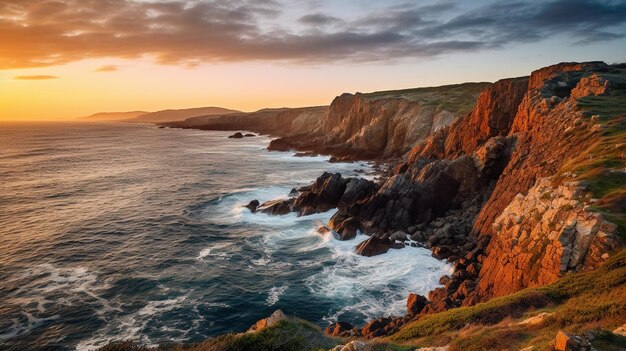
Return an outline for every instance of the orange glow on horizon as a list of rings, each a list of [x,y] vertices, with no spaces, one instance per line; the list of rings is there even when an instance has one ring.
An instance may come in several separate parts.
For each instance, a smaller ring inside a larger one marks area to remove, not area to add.
[[[418,79],[406,74],[403,79],[385,74],[386,66],[363,67],[358,65],[348,68],[339,65],[322,67],[272,64],[268,63],[224,63],[190,68],[172,65],[157,64],[148,59],[137,60],[101,59],[81,61],[60,66],[0,71],[0,120],[32,121],[37,120],[69,120],[99,112],[113,112],[143,110],[147,111],[208,106],[216,106],[249,112],[268,107],[294,107],[326,105],[336,96],[344,92],[369,91],[448,83],[440,79],[436,81],[427,75],[415,75]],[[455,77],[446,77],[450,83],[456,82]],[[365,76],[362,70],[367,70],[370,74]]]

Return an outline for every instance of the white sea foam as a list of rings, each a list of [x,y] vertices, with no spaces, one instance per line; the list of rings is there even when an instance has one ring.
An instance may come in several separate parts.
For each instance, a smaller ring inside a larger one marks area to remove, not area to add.
[[[0,339],[9,339],[29,332],[46,322],[60,319],[59,315],[49,315],[48,309],[52,307],[65,306],[70,307],[82,303],[86,297],[97,301],[98,305],[94,306],[96,313],[100,316],[112,311],[121,311],[120,307],[114,306],[106,299],[100,297],[100,292],[108,288],[107,282],[99,279],[98,274],[83,267],[59,267],[49,264],[41,264],[33,267],[20,275],[17,279],[29,279],[33,282],[26,287],[22,287],[11,293],[8,297],[13,303],[20,304],[25,320],[14,319],[7,332],[0,334]],[[34,311],[32,307],[32,302],[36,303]]]
[[[135,313],[117,318],[108,325],[98,332],[91,338],[83,340],[76,346],[76,351],[87,351],[96,349],[115,341],[130,340],[139,341],[147,346],[158,346],[143,333],[149,322],[154,320],[160,315],[181,307],[189,295],[182,295],[177,297],[161,300],[150,301]],[[113,330],[113,336],[111,336]]]
[[[225,258],[232,253],[234,248],[235,244],[231,242],[215,242],[202,249],[197,256],[197,260],[201,260],[207,257],[218,258]]]
[[[282,216],[271,216],[264,214],[253,214],[248,211],[241,221],[265,225],[272,228],[263,234],[263,246],[268,256],[253,262],[265,265],[279,263],[271,261],[272,253],[293,247],[298,254],[326,248],[330,251],[333,264],[324,267],[321,272],[307,279],[306,283],[312,293],[328,298],[346,301],[346,306],[327,316],[327,320],[335,320],[344,313],[360,314],[367,318],[375,318],[385,315],[404,315],[406,307],[406,296],[411,292],[425,294],[439,285],[438,281],[441,275],[452,273],[451,266],[432,257],[429,249],[409,247],[398,250],[390,250],[387,254],[371,257],[364,257],[354,253],[355,245],[369,237],[360,234],[357,238],[347,241],[339,241],[334,239],[331,234],[323,235],[318,234],[316,229],[328,222],[336,210],[300,217],[293,213]],[[276,292],[284,293],[275,286],[269,291],[268,304],[275,303]],[[302,245],[302,239],[307,239],[307,245]],[[310,264],[320,264],[314,261]]]
[[[278,302],[282,294],[287,290],[288,286],[289,285],[283,285],[278,287],[273,287],[269,290],[267,300],[266,299],[267,303],[268,306],[272,306]]]
[[[432,257],[428,249],[407,247],[397,250],[391,250],[386,254],[370,257],[365,257],[358,255],[353,252],[355,246],[368,238],[360,234],[356,239],[347,241],[340,241],[333,239],[324,242],[333,250],[334,264],[323,268],[321,272],[308,278],[307,285],[314,294],[330,298],[355,301],[326,318],[333,321],[340,315],[347,312],[361,314],[368,318],[375,318],[385,315],[404,315],[406,307],[406,296],[411,292],[425,294],[438,285],[438,280],[441,275],[452,273],[451,266]]]
[[[58,315],[42,318],[38,318],[27,312],[23,311],[21,312],[26,318],[26,323],[20,323],[18,319],[13,319],[11,325],[7,331],[0,334],[0,340],[5,340],[10,339],[22,334],[27,334],[32,330],[36,328],[45,322],[59,319]]]

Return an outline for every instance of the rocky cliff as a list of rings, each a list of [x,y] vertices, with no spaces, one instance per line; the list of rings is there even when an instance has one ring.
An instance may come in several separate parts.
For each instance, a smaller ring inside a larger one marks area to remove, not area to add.
[[[364,230],[370,233],[404,231],[413,239],[427,243],[437,256],[454,261],[457,271],[443,293],[432,295],[437,309],[473,303],[517,291],[526,287],[547,284],[572,271],[595,268],[621,245],[617,227],[607,222],[606,217],[624,215],[623,173],[624,156],[623,127],[624,105],[615,117],[597,107],[602,114],[590,116],[584,100],[606,97],[609,106],[623,98],[624,70],[619,66],[612,67],[600,62],[586,63],[564,63],[537,70],[530,77],[501,80],[482,92],[474,109],[469,115],[436,132],[423,142],[416,145],[395,168],[393,174],[374,195],[337,214],[347,218],[356,217]],[[598,189],[615,204],[608,214],[593,203],[603,203],[591,192]],[[608,111],[615,114],[616,107]],[[565,172],[574,168],[578,172]]]
[[[162,124],[170,127],[185,128],[208,130],[221,130],[226,131],[247,130],[259,133],[281,136],[304,133],[317,127],[320,120],[323,120],[328,113],[328,107],[324,106],[318,107],[264,109],[251,113],[235,113],[224,115],[215,115],[193,117],[181,122],[164,123]]]
[[[436,257],[454,262],[455,274],[442,280],[443,287],[433,291],[420,313],[428,314],[463,305],[469,305],[525,288],[551,283],[569,272],[596,268],[622,245],[618,227],[608,222],[607,217],[623,216],[624,193],[623,188],[624,145],[623,140],[623,118],[626,108],[617,107],[619,118],[608,114],[599,107],[600,114],[592,114],[584,103],[600,97],[621,101],[626,75],[623,68],[598,62],[585,63],[564,63],[537,70],[528,77],[501,80],[483,90],[472,112],[431,133],[424,141],[416,143],[400,162],[396,163],[389,177],[371,187],[356,201],[331,206],[339,209],[328,225],[340,239],[350,239],[357,229],[376,238],[357,248],[357,252],[382,253],[409,239],[429,246]],[[369,149],[386,156],[403,147],[388,141],[407,139],[391,137],[388,123],[399,120],[394,126],[402,135],[404,122],[399,111],[412,105],[408,102],[385,108],[386,98],[368,100],[358,96],[341,96],[332,104],[327,117],[328,125],[322,124],[327,140],[350,140],[352,150],[362,149],[357,139],[375,131],[385,130],[389,133],[385,145],[372,143]],[[371,115],[388,112],[382,127],[375,127],[379,121]],[[599,206],[605,201],[612,203],[612,208]],[[599,193],[595,189],[600,187],[602,199],[593,198]],[[289,205],[291,210],[302,212],[298,206]],[[358,132],[366,123],[367,133]],[[336,117],[337,111],[343,111],[342,118]]]
[[[344,94],[335,98],[329,107],[318,107],[287,109],[266,109],[251,113],[232,114],[225,116],[205,116],[192,118],[183,122],[166,124],[172,127],[190,128],[210,130],[248,130],[280,137],[269,145],[270,150],[285,150],[294,149],[308,153],[328,154],[345,159],[387,159],[401,156],[417,143],[425,139],[435,131],[448,125],[471,110],[479,93],[488,83],[468,83],[457,85],[370,93]]]

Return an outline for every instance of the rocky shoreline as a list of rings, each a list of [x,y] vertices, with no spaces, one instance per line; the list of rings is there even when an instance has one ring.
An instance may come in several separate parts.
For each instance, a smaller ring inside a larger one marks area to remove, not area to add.
[[[573,192],[562,186],[543,204],[519,204],[524,199],[508,195],[547,192],[563,162],[599,137],[593,122],[583,122],[580,112],[574,108],[576,94],[604,94],[597,87],[608,87],[593,80],[600,73],[611,69],[603,63],[594,62],[585,64],[565,63],[535,71],[531,76],[498,81],[481,92],[473,111],[414,146],[403,158],[396,159],[377,182],[327,173],[320,176],[312,185],[292,191],[288,199],[264,202],[252,201],[247,208],[274,216],[294,212],[301,216],[338,209],[327,225],[319,229],[322,234],[330,233],[337,240],[351,240],[360,232],[371,237],[354,248],[357,254],[371,257],[413,244],[431,249],[434,257],[454,264],[454,274],[440,278],[441,287],[434,289],[426,297],[412,294],[407,297],[407,312],[405,316],[383,317],[369,322],[359,329],[341,320],[325,329],[329,335],[370,338],[393,334],[405,324],[422,316],[462,306],[470,306],[495,296],[511,293],[526,287],[548,284],[568,272],[596,268],[622,245],[615,226],[599,215],[584,209],[584,197],[591,198],[581,185]],[[310,143],[301,134],[272,140],[268,150],[296,150],[336,154],[340,160],[369,159],[369,154],[346,154],[331,148],[310,151]],[[551,216],[551,243],[527,244],[529,233],[546,226],[540,219],[547,215]],[[558,131],[558,125],[575,124],[580,132],[576,138],[554,138],[550,133]],[[551,142],[550,155],[542,162],[536,160]],[[509,268],[503,274],[497,271],[514,261],[517,269]],[[524,216],[528,206],[539,209],[529,217]],[[542,260],[539,271],[528,260]],[[494,280],[511,281],[503,287]],[[536,145],[547,144],[538,151]]]
[[[409,323],[425,316],[462,306],[469,306],[530,287],[552,283],[568,273],[596,269],[623,246],[617,226],[589,205],[598,201],[576,172],[564,172],[567,162],[601,142],[606,135],[597,118],[589,118],[579,106],[579,99],[610,94],[624,87],[622,68],[599,62],[563,63],[535,71],[528,77],[505,79],[485,86],[471,111],[464,115],[452,116],[435,128],[433,121],[446,110],[431,110],[428,127],[407,140],[407,116],[419,115],[426,109],[418,102],[350,95],[339,96],[328,109],[302,110],[287,116],[283,110],[271,118],[298,124],[290,129],[272,130],[271,125],[246,129],[281,136],[270,143],[268,150],[298,150],[300,156],[328,154],[336,161],[377,159],[389,165],[376,181],[325,173],[309,186],[292,190],[288,199],[264,202],[254,199],[246,206],[253,212],[280,215],[294,212],[301,216],[338,209],[328,224],[320,229],[321,234],[333,235],[336,240],[351,240],[360,232],[371,237],[354,248],[356,253],[366,256],[383,254],[391,250],[418,245],[431,249],[434,257],[453,263],[455,273],[440,278],[441,286],[423,296],[412,294],[407,297],[407,314],[403,316],[386,316],[369,322],[359,329],[341,320],[325,329],[332,336],[372,338],[393,334]],[[168,126],[204,129],[221,128],[219,123],[193,126],[174,124]],[[303,132],[312,120],[317,127]],[[399,138],[397,128],[405,131]]]

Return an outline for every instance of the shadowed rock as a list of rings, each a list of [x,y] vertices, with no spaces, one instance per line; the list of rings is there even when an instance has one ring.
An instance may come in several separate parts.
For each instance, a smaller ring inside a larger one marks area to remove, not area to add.
[[[352,330],[354,327],[350,324],[346,322],[343,322],[339,321],[328,326],[324,331],[327,335],[338,337],[339,336],[347,336],[351,334]]]
[[[241,132],[237,132],[233,134],[228,137],[229,138],[235,138],[240,139],[238,138],[243,138],[244,136]]]
[[[388,239],[381,239],[373,236],[356,246],[355,253],[360,255],[369,257],[386,253],[392,246],[392,242]]]
[[[253,213],[255,213],[260,204],[258,200],[252,200],[247,205],[243,206],[247,208]]]
[[[266,202],[257,207],[257,211],[260,212],[272,215],[284,215],[292,212],[293,208],[293,199],[288,199],[286,200],[274,200]]]
[[[423,296],[417,294],[411,293],[410,293],[407,299],[407,307],[408,315],[412,317],[413,317],[419,314],[428,302],[427,299]]]

